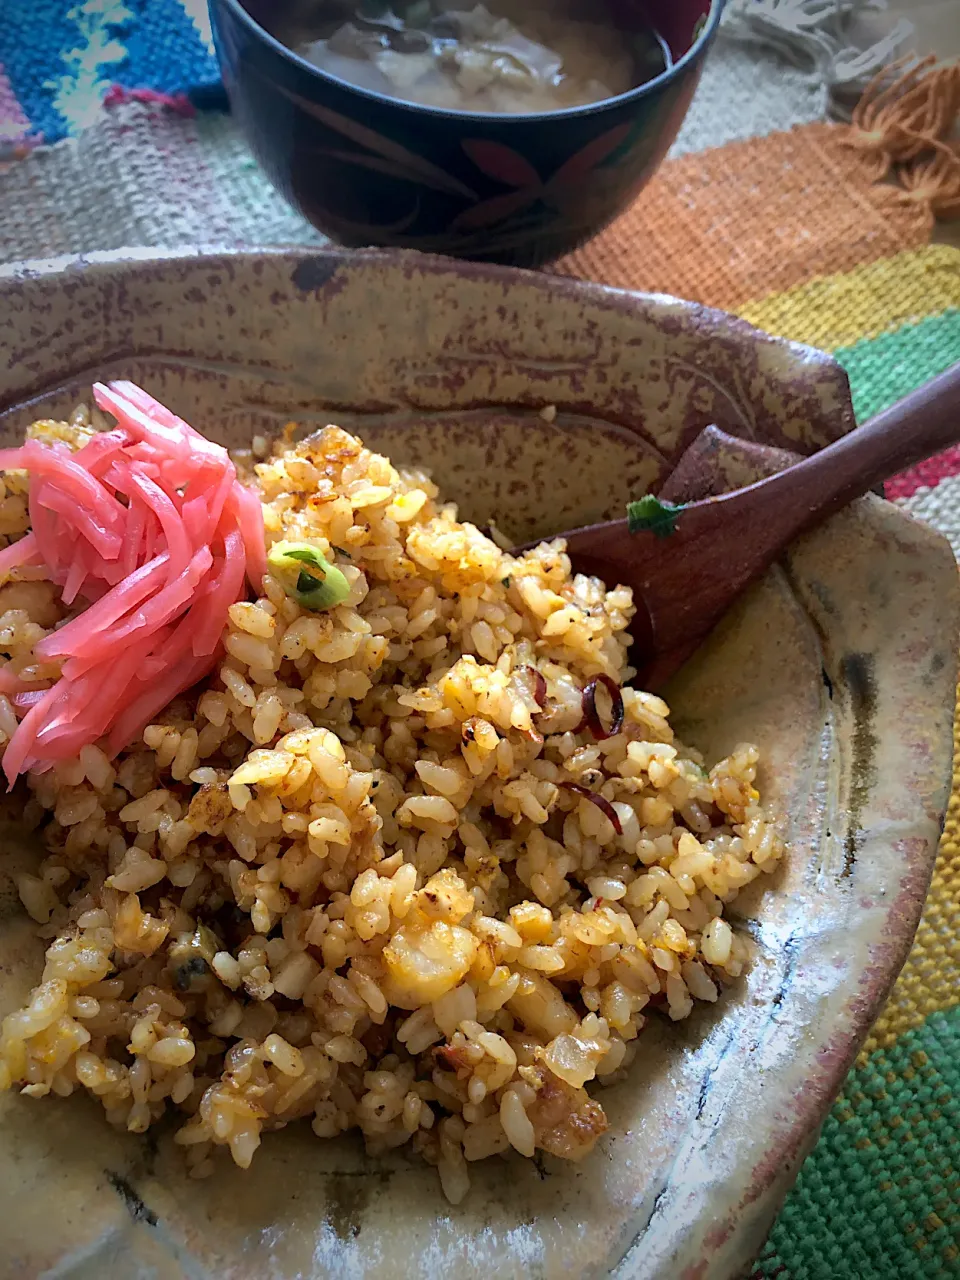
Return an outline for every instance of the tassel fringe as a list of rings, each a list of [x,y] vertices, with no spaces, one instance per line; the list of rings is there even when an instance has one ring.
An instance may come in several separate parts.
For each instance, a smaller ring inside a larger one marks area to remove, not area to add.
[[[904,59],[886,68],[869,84],[854,112],[844,144],[868,156],[874,181],[891,180],[900,186],[905,200],[925,206],[932,220],[960,217],[960,149],[951,136],[960,113],[960,64],[938,66],[935,56],[920,59]]]
[[[922,207],[930,221],[960,217],[960,144],[952,137],[960,112],[960,63],[939,65],[936,57],[909,55],[893,60],[913,36],[912,23],[899,21],[887,36],[867,49],[855,49],[848,36],[854,18],[885,11],[885,0],[730,0],[723,29],[735,38],[759,42],[825,80],[835,103],[855,85],[861,91],[840,144],[860,152],[874,181],[894,184],[902,200]]]
[[[884,13],[886,0],[729,0],[722,30],[732,38],[768,47],[787,61],[811,72],[826,85],[832,112],[848,119],[848,103],[857,99],[876,74],[906,49],[913,34],[913,24],[901,17],[886,35],[865,49],[853,41],[852,30],[856,18]]]

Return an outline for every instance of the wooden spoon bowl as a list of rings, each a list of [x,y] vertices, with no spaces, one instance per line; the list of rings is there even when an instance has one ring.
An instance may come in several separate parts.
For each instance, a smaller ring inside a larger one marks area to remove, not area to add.
[[[633,655],[643,687],[657,688],[681,666],[748,584],[773,563],[792,540],[893,475],[960,441],[960,362],[888,410],[808,458],[744,442],[710,426],[692,443],[658,497],[632,504],[629,518],[563,532],[575,569],[630,587],[636,604]],[[752,475],[753,481],[729,491],[730,487]]]

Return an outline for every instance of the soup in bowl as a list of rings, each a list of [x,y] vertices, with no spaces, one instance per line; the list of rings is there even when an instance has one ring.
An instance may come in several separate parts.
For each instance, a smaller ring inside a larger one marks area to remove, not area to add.
[[[672,63],[672,52],[653,27],[637,13],[630,22],[606,0],[597,5],[584,0],[432,0],[313,0],[280,24],[278,34],[300,55],[322,70],[368,90],[405,101],[452,110],[506,114],[542,113],[586,105],[621,95],[663,73]]]
[[[260,163],[284,195],[320,230],[348,246],[385,245],[529,265],[550,261],[586,241],[629,205],[658,166],[683,122],[722,8],[720,0],[530,0],[243,0],[211,0],[218,53],[233,109]]]

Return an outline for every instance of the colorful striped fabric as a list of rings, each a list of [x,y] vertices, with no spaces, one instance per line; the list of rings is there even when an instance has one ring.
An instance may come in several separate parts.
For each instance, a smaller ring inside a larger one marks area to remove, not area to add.
[[[114,84],[130,89],[146,88],[174,96],[220,81],[204,2],[190,0],[5,0],[0,25],[0,157],[5,147],[55,143],[92,125],[108,92]]]
[[[564,271],[620,286],[660,290],[728,309],[765,329],[833,351],[848,371],[861,421],[960,359],[960,250],[932,244],[933,219],[925,203],[891,184],[873,185],[868,165],[843,129],[823,123],[816,87],[790,68],[719,46],[678,150],[630,212],[594,242],[558,265]],[[100,109],[113,85],[175,95],[216,79],[203,0],[4,0],[0,34],[0,150],[77,135],[76,144],[27,159],[0,174],[0,258],[135,244],[318,242],[316,236],[268,189],[226,121],[218,117],[174,118],[146,105]],[[752,1273],[754,1280],[926,1280],[960,1275],[960,753],[951,806],[927,907],[909,960]],[[889,484],[888,496],[944,532],[960,554],[960,449],[954,449]]]
[[[929,243],[933,222],[928,212],[894,187],[872,185],[864,158],[848,146],[843,129],[810,125],[669,162],[634,208],[607,232],[563,264],[578,275],[684,294],[728,309],[768,331],[832,351],[848,372],[858,419],[864,421],[960,360],[960,249]],[[845,1086],[752,1273],[752,1280],[923,1280],[960,1276],[960,742],[958,736],[952,797],[935,874],[913,951]],[[960,448],[954,448],[888,483],[887,496],[944,533],[960,556]]]
[[[931,1280],[960,1275],[960,740],[954,764],[954,790],[935,875],[914,947],[893,993],[839,1099],[752,1275],[758,1280],[819,1280],[835,1277]],[[746,318],[785,335],[832,349],[849,374],[860,420],[876,413],[960,359],[960,251],[933,246],[906,253],[842,276],[823,280],[785,300],[784,294],[741,309]],[[888,496],[944,532],[960,555],[960,449],[955,448],[888,484]],[[852,322],[868,335],[856,340]]]

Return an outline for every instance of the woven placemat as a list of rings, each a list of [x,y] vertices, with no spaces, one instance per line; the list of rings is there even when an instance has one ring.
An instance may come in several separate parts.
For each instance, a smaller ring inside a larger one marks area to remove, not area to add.
[[[931,202],[900,184],[876,184],[875,155],[851,146],[849,134],[824,122],[824,87],[765,55],[720,41],[674,155],[630,212],[598,239],[558,266],[566,272],[627,287],[662,290],[730,309],[766,329],[831,350],[848,370],[860,419],[879,411],[960,358],[960,251],[934,244]],[[175,96],[168,104],[130,101],[133,89],[178,95],[215,76],[202,7],[186,0],[98,0],[69,9],[57,0],[6,0],[0,31],[0,145],[9,157],[35,140],[60,141],[0,168],[0,260],[136,245],[317,243],[320,238],[267,187],[226,116],[199,114]],[[960,1275],[960,776],[957,772],[935,877],[913,952],[752,1273],[756,1280],[892,1280]],[[887,488],[890,497],[943,531],[960,553],[960,453],[958,448],[900,478]]]
[[[812,124],[669,161],[639,201],[617,224],[562,264],[574,274],[619,285],[672,292],[731,310],[768,331],[832,351],[849,373],[859,421],[871,417],[960,359],[960,249],[929,243],[934,226],[929,209],[896,186],[874,183],[875,168],[868,154],[851,146],[848,131],[825,124]],[[960,755],[958,749],[949,813],[925,910],[911,955],[752,1273],[756,1280],[902,1280],[960,1276]],[[960,449],[955,448],[888,484],[887,496],[944,532],[960,555]]]
[[[851,144],[849,131],[827,124],[812,124],[670,161],[636,204],[613,228],[562,264],[576,275],[633,287],[663,289],[728,309],[769,331],[832,351],[849,373],[858,420],[869,418],[960,359],[960,249],[930,243],[934,225],[929,208],[895,184],[877,184],[872,156]],[[949,814],[926,907],[911,955],[752,1273],[756,1280],[880,1280],[960,1276],[960,756],[957,752]],[[944,532],[960,555],[960,449],[953,449],[891,482],[887,496]]]
[[[59,142],[23,151],[23,139],[40,136],[37,125],[51,115],[50,92],[26,94],[22,82],[30,81],[32,62],[17,76],[7,46],[13,42],[4,6],[0,38],[0,261],[136,246],[318,244],[324,239],[284,202],[262,176],[229,117],[213,111],[195,111],[185,99],[139,101],[131,97],[138,72],[124,61],[101,64],[88,78],[88,96],[74,95],[77,121],[55,120]],[[804,73],[725,41],[718,44],[672,154],[678,156],[824,118],[825,89]],[[203,43],[194,33],[184,65],[189,67]],[[13,85],[28,99],[24,106],[14,99]],[[26,8],[29,0],[4,0],[5,4]],[[8,139],[7,163],[2,162],[4,136]]]

